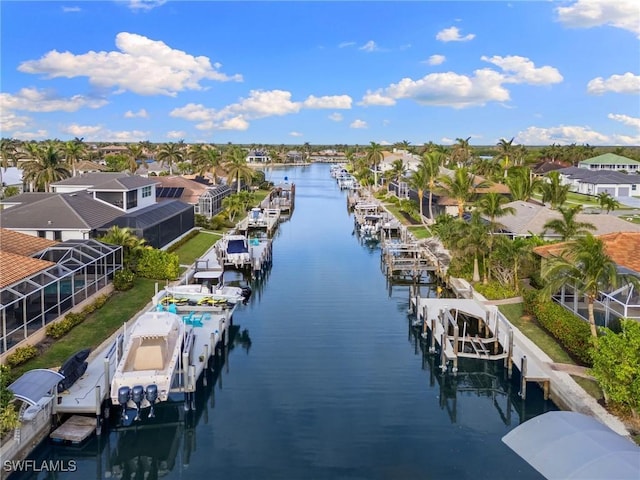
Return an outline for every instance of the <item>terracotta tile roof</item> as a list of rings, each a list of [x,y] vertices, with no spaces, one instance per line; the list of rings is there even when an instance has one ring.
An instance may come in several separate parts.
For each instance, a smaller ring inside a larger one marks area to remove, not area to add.
[[[602,240],[604,244],[606,252],[617,265],[640,273],[640,255],[636,252],[640,251],[640,233],[636,232],[618,232],[599,236],[598,238]],[[544,258],[554,257],[560,256],[568,242],[561,242],[534,248],[534,252]]]
[[[43,260],[33,258],[4,251],[0,251],[0,288],[4,288],[40,271],[55,265],[55,263]]]
[[[0,251],[25,256],[29,256],[57,243],[56,241],[37,237],[25,234],[8,229],[0,228]]]
[[[185,188],[180,199],[191,204],[197,204],[200,197],[209,187],[192,179],[190,179],[180,176],[161,176],[153,178],[163,187],[174,187]]]

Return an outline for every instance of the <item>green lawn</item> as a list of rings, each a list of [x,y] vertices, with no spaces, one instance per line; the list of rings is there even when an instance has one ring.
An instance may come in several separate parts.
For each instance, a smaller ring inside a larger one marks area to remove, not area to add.
[[[499,305],[499,310],[506,316],[508,320],[539,347],[556,363],[576,364],[573,360],[557,342],[553,337],[549,334],[533,320],[522,318],[523,314],[523,306],[520,302],[519,304]]]
[[[179,247],[173,252],[179,255],[179,263],[182,265],[190,265],[194,263],[196,259],[201,257],[222,236],[218,233],[206,233],[200,232],[200,233]]]
[[[408,226],[408,231],[412,233],[414,237],[418,240],[426,238],[430,238],[432,236],[432,232],[425,227],[423,226],[410,226],[409,228]]]
[[[99,345],[148,304],[155,292],[155,280],[138,278],[133,289],[123,292],[115,292],[108,300],[103,307],[91,314],[79,325],[73,329],[61,339],[53,342],[39,356],[16,368],[12,372],[18,376],[28,370],[39,368],[47,368],[58,367],[69,357],[76,352],[89,347],[94,348]]]

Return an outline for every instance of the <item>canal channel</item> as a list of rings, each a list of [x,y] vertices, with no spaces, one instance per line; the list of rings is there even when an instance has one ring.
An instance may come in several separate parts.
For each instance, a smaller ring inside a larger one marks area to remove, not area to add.
[[[277,183],[286,179],[296,183],[295,212],[275,231],[272,268],[255,287],[249,304],[238,309],[234,316],[236,333],[223,365],[209,374],[207,384],[198,390],[196,412],[185,414],[179,401],[157,424],[124,430],[109,430],[78,447],[43,443],[32,453],[32,459],[75,460],[75,472],[55,473],[55,478],[204,479],[540,479],[540,475],[501,442],[501,437],[527,419],[557,408],[549,401],[544,401],[540,390],[532,385],[524,402],[518,395],[518,377],[508,380],[502,364],[472,360],[460,361],[458,376],[440,373],[437,356],[423,350],[419,332],[410,325],[408,286],[388,285],[380,267],[380,250],[374,245],[360,244],[346,206],[346,192],[338,189],[327,164],[268,170],[267,178]],[[41,472],[12,478],[54,478],[54,473]],[[423,285],[422,294],[435,290],[435,286]]]

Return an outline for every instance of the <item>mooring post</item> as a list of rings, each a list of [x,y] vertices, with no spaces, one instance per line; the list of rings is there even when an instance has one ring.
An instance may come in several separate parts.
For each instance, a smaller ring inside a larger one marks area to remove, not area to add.
[[[442,372],[444,373],[447,369],[447,363],[445,349],[446,336],[446,332],[443,332],[441,336],[441,363],[440,367]]]
[[[459,345],[459,326],[456,324],[454,327],[454,349],[453,347],[454,352],[453,365],[452,371],[455,375],[457,372]]]
[[[435,351],[435,341],[436,323],[436,319],[432,317],[431,322],[431,342],[429,350],[429,353],[434,353]]]
[[[521,388],[520,395],[523,400],[526,400],[526,392],[527,382],[526,378],[527,372],[527,359],[526,355],[522,357],[521,362]]]
[[[509,346],[508,344],[507,366],[508,376],[509,380],[512,376],[513,364],[513,353],[514,347],[513,334],[513,330],[511,329],[509,331],[508,338]]]

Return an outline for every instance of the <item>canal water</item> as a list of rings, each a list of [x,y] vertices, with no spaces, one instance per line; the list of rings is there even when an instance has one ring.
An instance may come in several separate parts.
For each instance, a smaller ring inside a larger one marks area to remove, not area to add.
[[[408,286],[389,286],[380,268],[380,251],[374,246],[361,244],[354,233],[353,220],[346,208],[346,192],[339,191],[327,165],[316,165],[269,171],[266,177],[277,183],[286,178],[296,184],[296,207],[291,219],[281,224],[274,239],[273,266],[259,284],[254,284],[254,294],[249,304],[238,309],[233,317],[237,332],[223,364],[208,376],[207,385],[199,388],[196,411],[185,415],[180,404],[164,411],[166,422],[136,429],[107,431],[79,448],[44,443],[33,453],[33,459],[75,460],[76,472],[49,474],[43,472],[19,478],[238,479],[536,479],[542,477],[501,442],[501,437],[524,421],[557,407],[542,398],[541,390],[530,385],[525,402],[518,395],[518,375],[508,381],[501,363],[461,360],[457,377],[440,372],[437,359],[423,352],[421,340],[408,315]],[[422,286],[423,295],[435,287]]]

